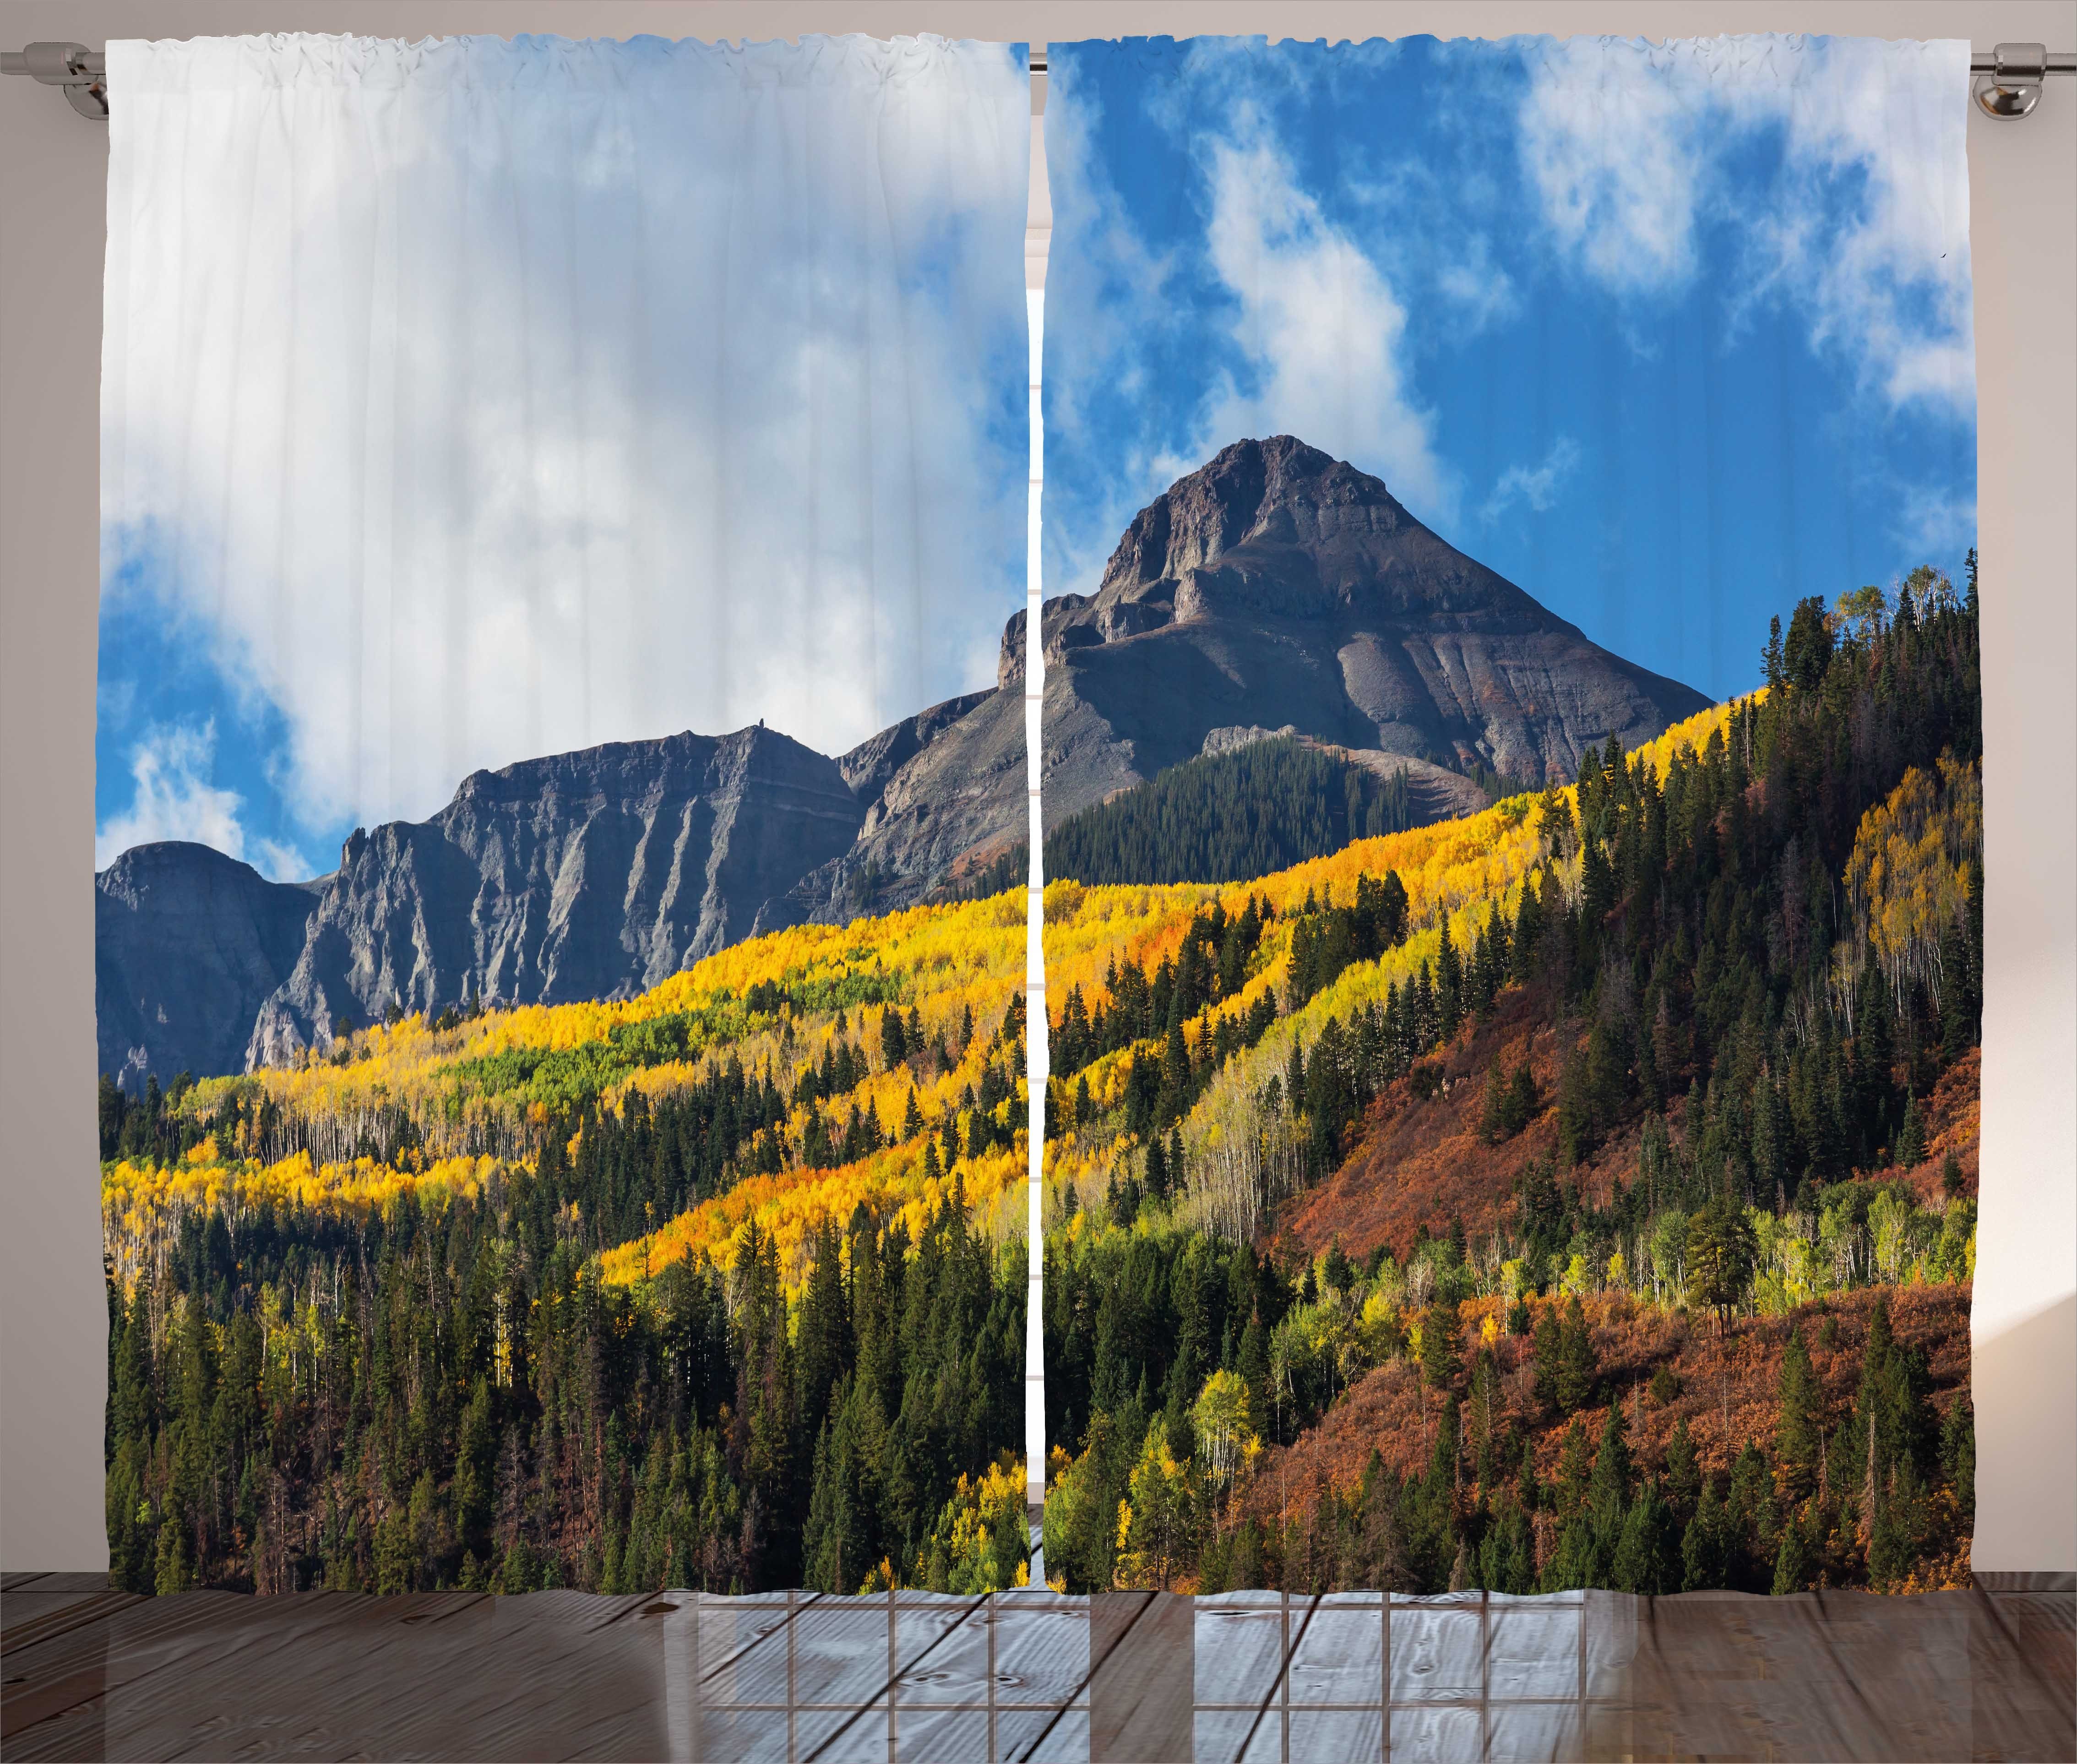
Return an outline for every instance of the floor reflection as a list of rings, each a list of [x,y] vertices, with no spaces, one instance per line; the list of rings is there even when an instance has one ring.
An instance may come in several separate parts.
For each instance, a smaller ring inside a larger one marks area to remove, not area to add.
[[[1539,1597],[1112,1594],[1088,1600],[1025,1591],[977,1599],[914,1592],[874,1597],[536,1595],[127,1598],[78,1577],[9,1575],[0,1600],[5,1657],[4,1755],[13,1758],[667,1758],[725,1764],[975,1764],[977,1760],[1075,1760],[1076,1764],[1609,1758],[2067,1759],[2077,1756],[2077,1604],[2068,1588],[1885,1599],[1854,1593],[1770,1599],[1708,1593],[1652,1600],[1592,1592]]]
[[[663,1625],[671,1758],[679,1759],[895,1763],[903,1760],[1090,1758],[1090,1602],[1039,1591],[970,1598],[915,1592],[846,1599],[794,1593],[735,1599],[689,1598]]]
[[[697,1600],[665,1622],[673,1757],[756,1764],[766,1760],[1193,1760],[1204,1764],[1650,1758],[1962,1758],[2073,1756],[2070,1600],[1946,1594],[1903,1601],[1850,1595],[1776,1600],[1711,1595],[1652,1601],[1609,1594],[1386,1599],[1362,1593],[1292,1597],[1269,1591],[1193,1600],[1134,1592],[1083,1600],[1026,1593],[980,1600],[909,1593],[878,1600]]]

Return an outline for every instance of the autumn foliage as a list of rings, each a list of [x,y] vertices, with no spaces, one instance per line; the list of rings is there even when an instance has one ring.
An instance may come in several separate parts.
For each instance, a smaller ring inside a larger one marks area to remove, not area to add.
[[[447,1012],[345,1030],[290,1067],[102,1095],[102,1201],[111,1303],[109,1523],[115,1580],[131,1590],[583,1587],[613,1591],[674,1583],[728,1591],[805,1583],[850,1592],[869,1581],[978,1590],[1016,1583],[1026,1554],[1021,1472],[1001,1454],[1022,1425],[1025,920],[1021,893],[752,939],[628,1001]]]
[[[1075,1586],[1555,1588],[1938,1585],[1963,1575],[1974,1446],[1966,1383],[1983,930],[1979,706],[1973,569],[1967,597],[1929,571],[1836,615],[1805,601],[1761,692],[1707,712],[1635,753],[1589,749],[1575,785],[1512,798],[1463,821],[1363,841],[1280,873],[1217,887],[1049,887],[1047,1345],[1051,1483],[1047,1558]]]

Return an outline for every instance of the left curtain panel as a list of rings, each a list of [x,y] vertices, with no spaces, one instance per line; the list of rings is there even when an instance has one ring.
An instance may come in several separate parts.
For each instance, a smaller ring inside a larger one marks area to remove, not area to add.
[[[1022,1579],[1023,1189],[1024,730],[1021,647],[1028,445],[1024,251],[1030,98],[1021,45],[847,38],[764,45],[283,37],[112,44],[95,858],[102,1178],[111,1330],[107,1512],[118,1586],[297,1589],[1005,1587]]]

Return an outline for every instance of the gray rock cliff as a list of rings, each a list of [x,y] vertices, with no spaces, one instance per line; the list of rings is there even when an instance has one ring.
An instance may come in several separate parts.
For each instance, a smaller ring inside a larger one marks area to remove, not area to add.
[[[841,922],[859,912],[903,908],[939,893],[1014,844],[1026,831],[1029,793],[1022,679],[1023,614],[1019,612],[1004,634],[1003,652],[1018,656],[1018,677],[991,690],[948,701],[870,740],[839,761],[849,775],[860,775],[859,758],[897,736],[889,751],[907,754],[897,767],[877,766],[864,782],[872,792],[860,841],[826,873],[808,879],[801,914],[805,918]]]
[[[96,1004],[99,1067],[135,1094],[153,1071],[165,1083],[183,1070],[202,1075],[240,1070],[258,1005],[282,984],[294,967],[324,882],[283,884],[269,881],[247,864],[198,843],[167,842],[144,845],[124,852],[95,876]]]
[[[273,1063],[328,1039],[338,1017],[365,1024],[392,1006],[436,1010],[469,995],[522,1003],[634,996],[708,954],[751,934],[770,904],[856,839],[865,810],[835,761],[762,726],[718,738],[686,734],[529,760],[465,779],[451,804],[427,823],[395,822],[352,835],[312,916],[293,970],[258,1008],[243,1055],[252,1065]]]

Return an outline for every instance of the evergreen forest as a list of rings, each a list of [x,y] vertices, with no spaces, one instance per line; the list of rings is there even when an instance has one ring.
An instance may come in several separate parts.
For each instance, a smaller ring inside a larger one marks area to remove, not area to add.
[[[1405,830],[1416,818],[1405,770],[1383,777],[1330,750],[1284,736],[1258,740],[1228,752],[1200,756],[1163,771],[1147,783],[1065,818],[1044,838],[1045,876],[1095,885],[1118,883],[1230,882],[1254,879],[1342,849],[1351,842]]]

